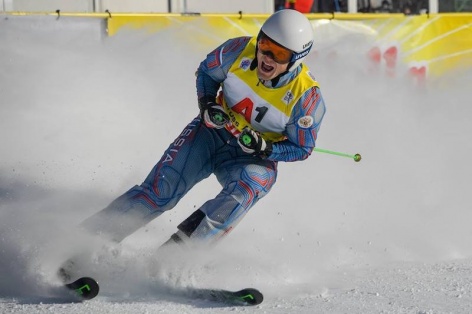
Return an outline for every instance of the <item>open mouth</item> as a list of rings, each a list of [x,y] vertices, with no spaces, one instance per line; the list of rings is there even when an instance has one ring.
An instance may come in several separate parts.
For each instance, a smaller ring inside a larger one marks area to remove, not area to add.
[[[270,66],[263,62],[261,64],[261,69],[263,72],[267,72],[268,73],[274,70],[274,67]]]

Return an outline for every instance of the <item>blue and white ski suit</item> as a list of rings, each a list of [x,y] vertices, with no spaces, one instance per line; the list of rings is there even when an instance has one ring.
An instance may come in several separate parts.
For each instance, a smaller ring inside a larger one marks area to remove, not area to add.
[[[142,184],[134,187],[111,203],[108,207],[84,221],[83,226],[89,230],[119,242],[142,226],[175,206],[184,195],[198,182],[214,174],[223,188],[216,197],[206,202],[187,219],[178,226],[180,239],[213,242],[231,231],[255,203],[268,193],[276,181],[278,161],[292,162],[305,159],[311,154],[325,111],[325,106],[317,84],[304,63],[293,71],[284,73],[278,80],[260,81],[255,70],[256,60],[255,38],[241,37],[229,40],[210,53],[198,68],[196,83],[198,98],[205,97],[217,98],[232,120],[224,129],[207,128],[198,116],[186,126],[181,133],[170,145]],[[237,135],[245,125],[261,133],[264,138],[273,142],[273,152],[265,159],[245,153],[237,143]],[[257,115],[263,112],[263,118]]]

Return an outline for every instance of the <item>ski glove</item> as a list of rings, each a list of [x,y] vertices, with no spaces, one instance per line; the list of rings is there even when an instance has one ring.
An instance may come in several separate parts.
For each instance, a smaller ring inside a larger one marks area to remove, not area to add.
[[[264,140],[260,135],[260,134],[255,131],[250,129],[251,128],[245,127],[238,137],[238,143],[244,152],[258,156],[262,158],[267,158],[272,152],[272,143]]]
[[[207,127],[220,129],[224,127],[229,121],[229,116],[225,112],[221,106],[214,101],[208,100],[205,96],[199,100],[200,117],[201,117]]]

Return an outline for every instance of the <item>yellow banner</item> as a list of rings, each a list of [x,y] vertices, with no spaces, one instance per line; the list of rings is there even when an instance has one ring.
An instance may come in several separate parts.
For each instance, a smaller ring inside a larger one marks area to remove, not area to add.
[[[385,67],[388,73],[394,75],[400,66],[407,66],[409,73],[420,81],[428,76],[438,76],[452,69],[472,67],[472,15],[463,15],[457,14],[441,15],[435,15],[407,16],[401,19],[390,19],[376,20],[372,22],[364,22],[376,31],[376,40],[369,53],[371,60]]]
[[[407,72],[418,80],[423,80],[428,76],[438,76],[453,69],[468,67],[472,67],[472,14],[444,14],[409,16],[405,16],[401,14],[311,14],[307,15],[312,22],[319,40],[330,39],[334,37],[350,33],[372,38],[372,45],[365,53],[375,65],[376,64],[390,75],[395,75],[401,69],[407,68]],[[232,37],[251,35],[256,35],[268,15],[253,15],[249,14],[219,15],[204,14],[199,15],[161,14],[151,14],[131,15],[121,14],[108,19],[108,33],[111,37],[119,31],[127,30],[144,29],[149,32],[156,32],[171,28],[181,28],[187,39],[190,31],[193,39],[203,45],[209,45],[213,47]]]

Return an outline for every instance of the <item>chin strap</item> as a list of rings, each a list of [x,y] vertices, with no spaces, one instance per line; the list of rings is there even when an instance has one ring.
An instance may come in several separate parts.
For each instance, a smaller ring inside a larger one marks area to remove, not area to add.
[[[256,50],[256,55],[252,62],[251,62],[250,66],[250,70],[253,71],[257,68],[258,61],[257,58],[257,47]]]
[[[272,87],[273,87],[277,86],[278,82],[279,82],[280,78],[285,72],[281,74],[271,80]]]
[[[295,62],[293,61],[294,62],[290,62],[287,67],[287,72],[291,71],[290,70],[293,66]]]
[[[251,71],[253,71],[257,68],[258,58],[257,60],[258,47],[257,42],[258,42],[261,35],[261,31],[260,31],[257,36],[255,47],[255,51],[254,58],[251,63],[250,68]]]

